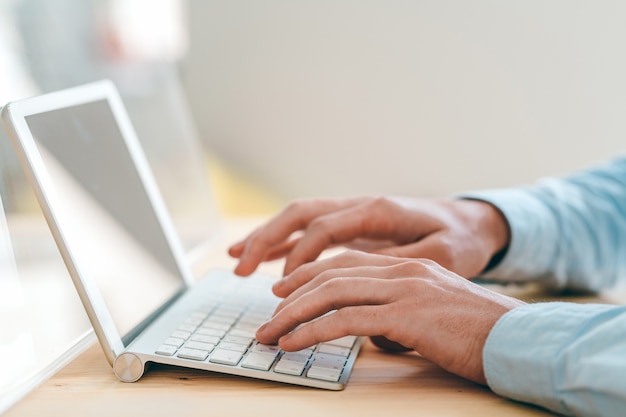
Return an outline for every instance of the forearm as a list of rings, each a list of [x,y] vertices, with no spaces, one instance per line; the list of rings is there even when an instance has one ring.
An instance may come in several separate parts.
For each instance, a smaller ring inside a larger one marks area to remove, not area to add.
[[[531,187],[473,193],[467,196],[490,202],[503,212],[509,224],[511,239],[506,255],[496,267],[486,273],[483,277],[506,281],[521,281],[536,280],[548,285],[593,290],[612,287],[626,277],[626,188],[626,158],[577,174],[564,179],[546,179]]]
[[[524,306],[510,311],[497,322],[487,340],[483,353],[484,370],[489,386],[494,392],[509,398],[542,406],[562,414],[576,416],[621,416],[626,408],[626,358],[623,354],[626,350],[626,306],[586,305],[567,303],[541,303]]]

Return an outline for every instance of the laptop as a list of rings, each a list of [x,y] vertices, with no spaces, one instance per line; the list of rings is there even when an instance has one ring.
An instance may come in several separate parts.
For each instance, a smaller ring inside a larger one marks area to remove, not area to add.
[[[256,328],[270,317],[279,300],[270,291],[274,278],[258,274],[243,279],[224,269],[211,270],[204,278],[195,280],[181,243],[117,90],[112,81],[104,80],[69,89],[9,103],[2,110],[2,118],[102,348],[117,377],[124,382],[134,382],[142,377],[151,363],[172,365],[323,389],[342,390],[347,384],[362,342],[361,337],[347,336],[297,352],[285,352],[274,346],[260,344],[254,338]]]

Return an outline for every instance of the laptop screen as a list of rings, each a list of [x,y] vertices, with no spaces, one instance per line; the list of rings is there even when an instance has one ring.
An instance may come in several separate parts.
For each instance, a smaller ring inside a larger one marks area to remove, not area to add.
[[[58,200],[63,207],[54,208],[61,231],[81,274],[89,274],[95,281],[120,335],[126,335],[165,302],[177,294],[184,285],[180,270],[126,144],[109,104],[105,99],[93,102],[28,116],[26,121],[39,148],[44,163],[54,184]]]

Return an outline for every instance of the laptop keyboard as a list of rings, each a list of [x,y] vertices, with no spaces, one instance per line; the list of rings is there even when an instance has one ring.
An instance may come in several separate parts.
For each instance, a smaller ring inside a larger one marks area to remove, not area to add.
[[[280,300],[275,297],[258,298],[248,290],[235,293],[223,299],[219,297],[209,300],[205,304],[194,311],[171,333],[155,351],[157,355],[172,356],[195,361],[207,361],[211,363],[276,373],[334,382],[339,380],[357,339],[355,336],[347,336],[295,352],[284,352],[277,346],[260,344],[255,338],[256,329],[271,317],[276,306]]]

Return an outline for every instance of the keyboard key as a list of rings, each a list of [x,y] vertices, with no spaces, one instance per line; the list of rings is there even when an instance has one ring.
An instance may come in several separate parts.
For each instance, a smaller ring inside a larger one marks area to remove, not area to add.
[[[226,342],[224,341],[219,344],[219,348],[244,353],[247,351],[248,346],[240,344],[230,342]]]
[[[341,370],[345,363],[346,359],[335,355],[329,355],[321,353],[317,353],[314,359],[312,366],[331,369]]]
[[[198,318],[192,317],[190,315],[190,317],[186,319],[183,323],[184,324],[191,325],[197,327],[203,322],[203,320],[202,318]]]
[[[190,340],[200,342],[213,344],[215,345],[219,343],[220,339],[219,337],[215,336],[204,335],[194,334],[195,335],[191,336]]]
[[[310,378],[323,380],[335,382],[339,380],[342,370],[343,369],[338,369],[340,370],[325,368],[321,367],[311,366],[307,373],[307,377]]]
[[[211,315],[207,320],[207,322],[218,323],[224,323],[229,325],[230,326],[236,321],[236,317],[227,316],[229,317],[217,315]]]
[[[163,344],[157,349],[155,353],[160,355],[167,356],[171,356],[177,351],[177,347],[175,346]]]
[[[321,353],[330,354],[340,356],[346,358],[348,357],[350,353],[350,349],[348,348],[324,343],[319,346],[318,352]]]
[[[353,346],[357,338],[356,336],[344,336],[344,337],[327,342],[325,343],[329,344],[344,347],[351,349]]]
[[[244,345],[245,345],[247,349],[251,344],[254,339],[253,338],[243,337],[233,336],[229,334],[227,334],[223,339],[224,342],[229,342]]]
[[[215,347],[215,344],[199,342],[197,341],[189,341],[185,344],[185,348],[196,349],[206,351],[210,353]]]
[[[250,352],[243,361],[241,366],[245,368],[255,369],[264,371],[268,371],[273,363],[275,359],[275,355],[266,353]]]
[[[171,335],[171,337],[178,338],[185,340],[189,338],[191,334],[190,332],[179,330],[175,330]]]
[[[274,345],[266,345],[259,343],[258,343],[254,346],[253,350],[254,352],[265,353],[277,354],[280,352],[280,348],[278,346]]]
[[[230,365],[234,366],[238,364],[242,357],[242,353],[228,350],[224,349],[216,349],[212,354],[209,360],[211,362],[221,364]]]
[[[165,340],[163,344],[165,345],[169,345],[174,346],[177,348],[179,348],[184,343],[184,339],[172,337],[170,337]]]
[[[208,328],[222,330],[226,331],[230,329],[232,324],[223,322],[207,320],[207,321],[202,324],[201,327],[204,328]]]
[[[237,323],[239,325],[246,325],[257,328],[266,321],[267,321],[268,317],[267,316],[249,315],[245,315],[241,317]]]
[[[291,352],[289,352],[287,353],[301,355],[305,355],[308,357],[310,357],[313,352],[315,347],[311,348],[307,348],[297,351]]]
[[[198,329],[196,333],[200,335],[215,336],[220,338],[224,337],[225,333],[225,331],[223,330],[206,328],[202,327],[202,328]]]
[[[256,333],[256,331],[260,325],[256,324],[242,323],[238,322],[233,326],[233,330],[240,330],[252,332],[252,333]]]
[[[307,361],[295,361],[289,360],[284,357],[282,357],[278,362],[274,368],[274,372],[285,374],[292,375],[300,376],[305,368]]]
[[[208,357],[209,353],[208,351],[196,349],[186,348],[181,348],[178,352],[177,356],[181,358],[188,359],[203,361]]]
[[[292,361],[299,362],[306,364],[311,355],[311,352],[307,353],[302,351],[297,351],[299,352],[285,352],[282,357],[283,359]]]
[[[197,326],[189,324],[182,324],[180,325],[179,325],[177,330],[183,331],[187,332],[192,333],[197,329]]]
[[[227,319],[234,320],[238,318],[240,314],[239,311],[235,311],[223,309],[218,309],[210,316],[210,320],[211,319],[219,317],[223,319]]]
[[[231,336],[236,336],[241,337],[254,338],[255,336],[255,331],[246,330],[240,329],[233,329],[227,333]]]

